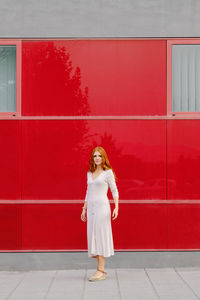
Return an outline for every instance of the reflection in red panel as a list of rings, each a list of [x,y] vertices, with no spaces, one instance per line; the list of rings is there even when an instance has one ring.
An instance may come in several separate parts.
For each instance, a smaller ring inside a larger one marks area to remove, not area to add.
[[[91,151],[95,146],[100,145],[107,151],[110,162],[118,178],[118,184],[120,199],[166,199],[166,139],[165,120],[53,120],[24,120],[22,125],[23,146],[22,159],[22,174],[23,178],[22,183],[22,199],[82,199],[85,197],[86,185],[86,174],[89,163]],[[109,197],[112,197],[109,190]]]
[[[178,204],[180,205],[174,204],[168,204],[168,249],[200,249],[200,205],[196,204]]]
[[[183,120],[167,120],[167,161],[168,199],[200,199],[200,178],[199,174],[200,166],[200,139],[198,138],[200,129],[200,120]]]
[[[166,115],[166,40],[59,40],[47,40],[45,41],[23,41],[22,62],[22,115],[59,115]]]
[[[22,134],[23,138],[22,155],[23,160],[22,163],[22,199],[44,199],[48,200],[55,199],[82,199],[85,192],[86,176],[86,165],[88,158],[85,156],[87,152],[85,148],[87,144],[87,121],[49,120],[24,120],[22,126]]]
[[[99,139],[97,144],[104,144],[113,166],[116,169],[119,179],[120,199],[166,199],[166,120],[107,120],[105,131]],[[99,131],[98,129],[91,127],[91,134]]]
[[[0,250],[15,250],[20,249],[21,245],[21,205],[7,204],[0,204]]]
[[[82,204],[79,205],[75,204],[68,204],[64,205],[60,204],[43,204],[34,205],[22,205],[22,220],[23,224],[22,233],[22,250],[29,249],[55,249],[60,250],[65,249],[70,250],[83,249],[87,249],[87,223],[82,221],[81,220]]]
[[[112,221],[113,234],[115,249],[167,249],[167,204],[120,204],[119,214],[118,218]]]
[[[0,125],[0,139],[1,143],[0,146],[0,171],[1,169],[0,176],[0,199],[4,200],[7,199],[21,199],[21,126],[20,121],[1,120]]]
[[[87,250],[87,222],[82,222],[80,218],[81,212],[81,205],[73,204],[60,205],[54,204],[40,204],[36,205],[23,205],[23,217],[22,240],[22,249],[50,249]],[[166,204],[124,204],[120,206],[120,212],[118,218],[112,221],[112,225],[114,245],[114,249],[162,249],[166,248],[166,236],[167,232],[166,227]],[[115,207],[111,204],[111,213]]]

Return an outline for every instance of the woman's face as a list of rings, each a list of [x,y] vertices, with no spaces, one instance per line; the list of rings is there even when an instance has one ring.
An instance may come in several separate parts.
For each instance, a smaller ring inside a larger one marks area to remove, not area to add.
[[[100,152],[99,151],[95,151],[94,155],[93,156],[94,161],[96,165],[101,165],[102,161],[102,156]]]

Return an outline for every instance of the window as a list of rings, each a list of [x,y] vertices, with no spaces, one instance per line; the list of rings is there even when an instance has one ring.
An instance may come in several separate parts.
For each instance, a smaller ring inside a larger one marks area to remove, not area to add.
[[[20,99],[21,71],[21,41],[0,40],[0,117],[7,116],[15,117],[21,115],[20,103],[21,103]]]
[[[0,111],[3,112],[11,112],[16,111],[16,46],[0,46],[0,100],[1,98],[0,105]]]
[[[168,55],[167,82],[167,91],[168,95],[167,99],[167,110],[168,114],[175,115],[196,114],[200,115],[200,40],[174,40],[168,41],[168,47],[167,51]]]

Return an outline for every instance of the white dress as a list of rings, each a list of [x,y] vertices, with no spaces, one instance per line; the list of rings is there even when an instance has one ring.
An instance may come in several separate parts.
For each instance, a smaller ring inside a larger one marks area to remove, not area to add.
[[[109,200],[107,196],[108,186],[112,193],[113,198],[119,197],[119,195],[114,176],[112,169],[107,170],[103,170],[98,177],[93,180],[91,172],[87,172],[87,189],[86,194],[85,201],[87,201],[87,233],[88,253],[88,257],[93,257],[97,255],[108,257],[115,254],[114,253],[113,238],[112,234],[111,221],[111,212]]]

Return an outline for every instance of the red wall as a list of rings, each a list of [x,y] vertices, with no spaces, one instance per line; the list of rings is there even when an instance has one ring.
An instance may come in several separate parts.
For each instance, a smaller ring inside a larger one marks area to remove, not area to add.
[[[162,40],[145,40],[141,41],[137,40],[71,40],[65,41],[24,41],[22,45],[22,114],[25,116],[79,116],[83,115],[106,116],[153,115],[164,115],[166,112],[166,41]]]
[[[118,218],[112,222],[114,245],[115,250],[146,250],[200,249],[200,207],[197,201],[200,197],[199,173],[200,161],[199,149],[200,143],[197,137],[200,125],[200,120],[166,120],[166,102],[167,86],[166,81],[167,51],[167,40],[141,40],[22,40],[22,116],[16,120],[0,120],[0,137],[1,141],[0,156],[1,175],[0,182],[0,249],[9,251],[44,250],[87,250],[86,224],[81,221],[80,216],[86,190],[86,175],[90,154],[93,147],[100,145],[106,149],[111,163],[119,179],[117,183],[120,197]],[[139,118],[129,119],[132,115]],[[180,200],[187,200],[184,205]],[[111,209],[115,206],[112,200]],[[113,199],[109,190],[109,198]]]

